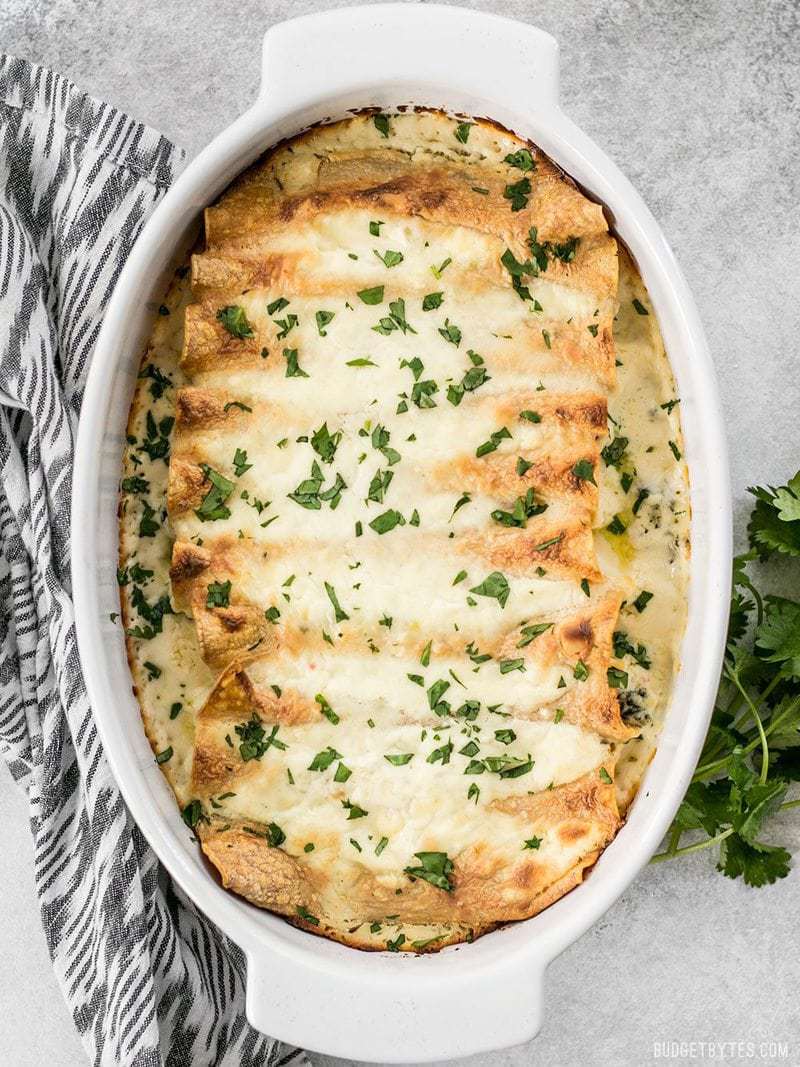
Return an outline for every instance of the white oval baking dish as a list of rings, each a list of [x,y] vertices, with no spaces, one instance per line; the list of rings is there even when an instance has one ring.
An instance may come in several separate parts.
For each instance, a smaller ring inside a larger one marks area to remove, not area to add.
[[[264,38],[262,87],[254,105],[195,158],[162,202],[140,235],[109,303],[84,395],[75,465],[72,534],[74,602],[82,668],[105,752],[130,811],[159,857],[182,888],[248,955],[246,1014],[255,1027],[284,1040],[326,1053],[378,1062],[433,1061],[514,1045],[534,1037],[541,1024],[543,974],[548,963],[592,924],[623,892],[657,847],[691,778],[713,705],[726,633],[731,560],[731,514],[726,449],[712,365],[692,297],[658,226],[628,181],[558,107],[558,49],[555,40],[536,28],[490,15],[446,6],[391,4],[324,12],[273,26]],[[678,385],[691,484],[692,546],[689,614],[680,670],[658,751],[624,827],[583,884],[537,917],[432,956],[364,953],[310,935],[222,890],[189,835],[145,738],[131,686],[122,633],[108,618],[118,607],[116,502],[127,414],[143,345],[164,279],[195,235],[201,210],[267,147],[315,122],[343,117],[350,108],[428,105],[459,113],[490,117],[537,144],[609,210],[615,230],[633,252],[653,301]]]

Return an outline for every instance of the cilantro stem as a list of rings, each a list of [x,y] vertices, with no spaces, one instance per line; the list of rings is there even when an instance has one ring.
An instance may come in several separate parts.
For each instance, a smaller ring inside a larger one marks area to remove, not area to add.
[[[667,847],[668,853],[672,855],[676,854],[680,839],[682,835],[682,831],[680,827],[674,826],[670,835]]]
[[[762,722],[755,705],[742,686],[737,674],[733,673],[728,675],[744,698],[755,721],[758,731],[762,750],[762,754],[760,778],[760,784],[765,784],[768,776],[769,764],[769,746]]]
[[[668,851],[654,855],[649,862],[656,863],[703,850],[717,844],[735,832],[732,827],[714,836],[694,844],[680,848],[672,852]]]
[[[720,843],[735,832],[733,826],[712,837],[707,838],[688,846],[674,849],[672,844],[677,830],[673,829],[665,852],[658,853],[651,858],[650,863],[657,863],[677,857],[701,851]],[[786,801],[779,806],[778,810],[782,811],[800,807],[800,797],[790,801]]]
[[[762,703],[767,699],[777,685],[782,680],[782,676],[778,673],[767,686],[762,693],[760,698]],[[747,713],[746,711],[733,723],[733,728],[737,729],[746,717]],[[739,684],[735,682],[740,693],[744,696],[745,700],[749,700],[744,692]],[[730,675],[732,682],[734,679]]]
[[[765,729],[765,735],[768,737],[785,722],[791,720],[800,703],[800,695],[793,700],[777,715],[769,722]],[[731,757],[731,753],[712,761],[698,766],[693,777],[693,781],[699,781],[724,769]],[[741,749],[743,754],[748,754],[762,742],[758,736]],[[774,688],[775,683],[771,683],[764,691],[764,696],[769,695],[770,690]],[[741,724],[741,717],[734,725],[736,729]]]
[[[709,776],[719,771],[723,770],[731,758],[730,753],[709,763],[698,766],[693,776],[692,781],[700,781]],[[749,753],[759,743],[759,739],[757,739],[743,748],[743,753]]]

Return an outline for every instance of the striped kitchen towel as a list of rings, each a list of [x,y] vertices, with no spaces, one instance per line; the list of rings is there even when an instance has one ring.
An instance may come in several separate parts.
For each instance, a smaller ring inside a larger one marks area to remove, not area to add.
[[[160,135],[80,91],[59,75],[7,56],[0,63],[0,744],[11,772],[28,797],[35,852],[35,880],[44,929],[57,978],[91,1060],[97,1065],[200,1067],[308,1063],[304,1054],[254,1032],[243,1015],[245,958],[173,885],[129,816],[105,760],[86,695],[77,654],[70,586],[70,502],[73,452],[85,377],[106,304],[136,236],[183,164],[184,155]]]

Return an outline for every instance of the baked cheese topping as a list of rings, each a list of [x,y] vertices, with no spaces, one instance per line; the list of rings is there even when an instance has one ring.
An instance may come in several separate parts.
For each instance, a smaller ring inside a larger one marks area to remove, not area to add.
[[[635,269],[609,233],[603,214],[539,151],[491,125],[422,114],[361,116],[314,130],[273,151],[241,177],[206,214],[205,247],[175,279],[158,316],[133,405],[122,490],[120,583],[132,668],[148,734],[190,825],[227,887],[311,930],[363,947],[427,951],[533,914],[578,883],[616,831],[655,744],[683,624],[689,516],[676,398],[654,315]]]

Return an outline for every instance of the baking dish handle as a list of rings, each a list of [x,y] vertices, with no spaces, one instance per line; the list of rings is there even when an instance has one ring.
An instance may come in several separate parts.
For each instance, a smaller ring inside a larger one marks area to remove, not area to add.
[[[538,1034],[542,1019],[544,960],[535,960],[531,951],[507,953],[502,944],[475,943],[489,958],[472,957],[456,949],[434,956],[357,952],[322,942],[312,962],[307,954],[269,950],[248,953],[246,1012],[249,1021],[257,1030],[311,1051],[381,1063],[431,1062],[522,1044]],[[348,961],[341,960],[342,951],[349,953]]]
[[[446,88],[449,96],[461,99],[457,109],[470,114],[470,102],[493,100],[512,102],[517,111],[556,108],[558,93],[558,45],[553,37],[533,26],[491,14],[448,6],[421,4],[382,4],[323,12],[282,22],[270,28],[264,37],[262,79],[258,104],[273,110],[301,110],[335,97],[340,107],[387,106],[402,100],[411,104],[425,103],[425,89]]]

